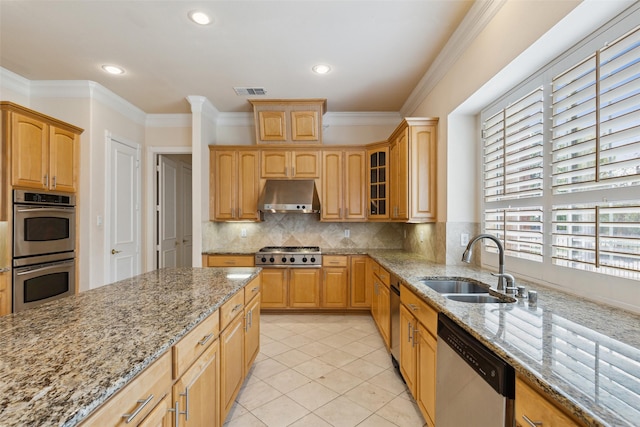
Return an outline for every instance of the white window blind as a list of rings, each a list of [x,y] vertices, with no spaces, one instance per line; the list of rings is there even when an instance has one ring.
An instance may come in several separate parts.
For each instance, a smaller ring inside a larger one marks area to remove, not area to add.
[[[554,206],[552,214],[553,255],[553,262],[557,265],[632,279],[640,280],[640,204],[635,201],[626,203],[622,202],[612,203]]]
[[[552,137],[553,188],[555,194],[640,185],[640,31],[635,30],[604,48],[575,66],[553,78]]]
[[[485,189],[485,201],[489,202],[494,201],[535,197],[542,195],[543,177],[543,89],[540,87],[513,103],[503,110],[491,117],[483,123]]]
[[[536,207],[514,208],[490,209],[485,210],[485,231],[498,237],[503,243],[505,253],[511,256],[539,262],[543,261],[543,210],[541,206]],[[489,252],[497,253],[497,247],[493,242],[487,241],[485,246]]]

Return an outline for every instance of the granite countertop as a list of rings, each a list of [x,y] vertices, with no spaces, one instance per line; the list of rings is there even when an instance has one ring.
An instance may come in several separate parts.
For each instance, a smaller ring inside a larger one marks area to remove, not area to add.
[[[16,314],[0,317],[0,426],[74,426],[165,352],[182,337],[260,273],[260,268],[178,268],[154,271],[42,305]]]
[[[589,426],[637,426],[640,419],[640,315],[596,303],[565,293],[523,281],[516,282],[538,292],[538,305],[529,305],[526,299],[507,304],[476,304],[452,301],[418,281],[425,277],[458,277],[474,279],[495,288],[498,280],[487,271],[472,267],[452,266],[430,263],[418,255],[401,251],[368,251],[367,253],[385,268],[397,275],[413,290],[435,308],[451,318],[515,368],[516,372],[539,386],[548,396]]]

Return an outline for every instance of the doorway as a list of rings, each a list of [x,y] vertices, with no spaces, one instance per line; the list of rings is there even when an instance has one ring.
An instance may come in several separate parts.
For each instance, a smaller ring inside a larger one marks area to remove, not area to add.
[[[193,249],[192,204],[192,158],[190,154],[158,154],[156,158],[155,203],[156,208],[155,223],[155,268],[176,267],[189,267],[193,265],[192,253]]]

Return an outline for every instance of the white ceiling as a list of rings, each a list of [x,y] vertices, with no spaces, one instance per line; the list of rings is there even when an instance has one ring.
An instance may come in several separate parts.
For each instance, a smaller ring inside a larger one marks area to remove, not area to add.
[[[471,6],[472,0],[392,0],[376,1],[354,0],[216,0],[201,1],[101,0],[0,0],[0,66],[30,80],[91,80],[99,83],[149,114],[190,112],[186,97],[190,95],[204,96],[221,112],[251,111],[247,96],[236,96],[233,86],[265,87],[267,98],[327,98],[329,111],[340,112],[371,111],[399,111]],[[195,9],[207,11],[215,21],[206,27],[197,26],[187,19],[188,12]],[[100,67],[107,63],[121,65],[127,72],[120,76],[107,76]],[[310,70],[316,63],[328,63],[333,69],[329,75],[316,75]]]

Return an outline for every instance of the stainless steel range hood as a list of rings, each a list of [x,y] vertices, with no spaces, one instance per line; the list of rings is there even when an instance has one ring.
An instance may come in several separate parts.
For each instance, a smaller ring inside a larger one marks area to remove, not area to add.
[[[314,180],[267,180],[264,188],[258,202],[258,209],[263,212],[284,213],[316,213],[320,212],[320,203]]]

